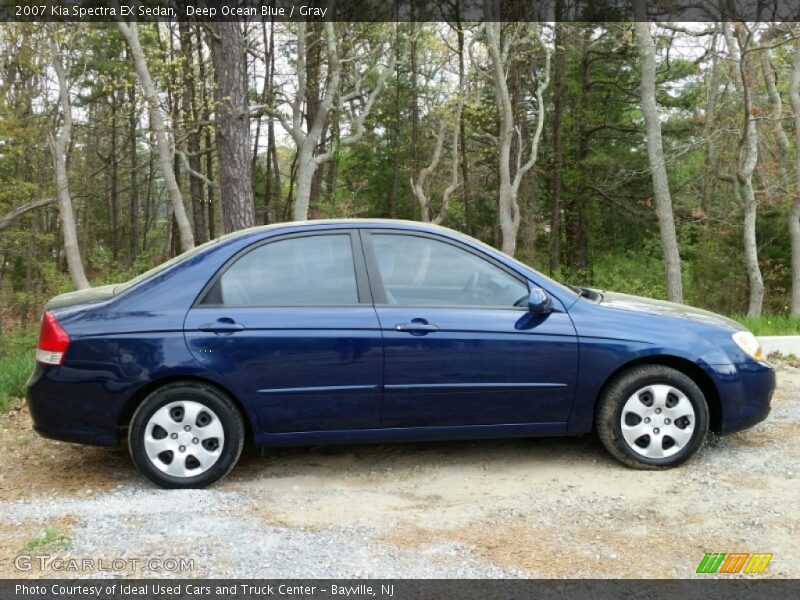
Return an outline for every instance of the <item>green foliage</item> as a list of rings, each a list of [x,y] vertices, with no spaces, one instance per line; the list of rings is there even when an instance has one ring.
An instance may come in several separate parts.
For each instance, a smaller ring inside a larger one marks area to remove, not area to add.
[[[756,317],[749,317],[745,315],[740,314],[731,316],[736,320],[756,335],[772,336],[791,335],[800,335],[800,317],[783,315],[766,314]]]
[[[666,299],[666,294],[663,263],[658,255],[651,251],[640,251],[630,250],[619,254],[609,254],[596,258],[593,267],[593,287],[619,292],[661,299]]]
[[[174,228],[139,82],[115,23],[55,25],[48,29],[21,22],[0,25],[0,97],[0,215],[56,191],[47,139],[60,125],[53,89],[49,35],[57,37],[68,72],[75,120],[68,164],[80,248],[89,278],[94,285],[122,282],[176,253]],[[604,13],[583,12],[576,22],[562,22],[559,50],[563,53],[561,211],[556,276],[563,281],[661,298],[667,296],[640,103],[640,56],[630,22],[596,22]],[[331,149],[335,159],[318,167],[321,193],[312,206],[311,217],[420,217],[409,183],[431,159],[439,124],[445,119],[448,129],[439,164],[426,182],[434,214],[450,180],[451,138],[460,62],[455,23],[335,24],[342,62],[342,94],[352,93],[358,80],[362,92],[350,101],[357,114],[377,79],[371,63],[396,54],[397,63],[364,123],[364,137],[349,146],[338,142],[354,130],[349,110],[331,112],[318,153]],[[731,83],[733,62],[701,47],[711,38],[694,39],[654,26],[658,48],[657,88],[666,163],[681,253],[685,302],[728,314],[745,313],[748,300],[748,283],[742,257],[742,212],[721,173],[735,173],[742,125],[741,96]],[[463,22],[466,95],[463,111],[467,181],[452,196],[444,224],[498,246],[497,205],[498,194],[497,101],[481,25]],[[195,129],[212,134],[201,142],[202,173],[215,180],[214,121],[209,112],[216,91],[206,32],[197,24],[190,24],[196,56],[183,54],[176,31],[154,23],[141,23],[139,35],[169,128],[168,134],[176,148],[187,153],[187,133]],[[34,321],[48,297],[70,289],[57,208],[53,205],[25,214],[0,234],[0,293],[5,331]],[[766,289],[765,312],[787,314],[791,283],[787,213],[791,199],[781,172],[776,129],[758,60],[749,80],[759,119],[760,148],[757,175],[759,256]],[[553,181],[555,82],[553,78],[544,98],[545,121],[537,164],[524,178],[518,197],[522,223],[518,239],[518,257],[544,272],[548,272]],[[505,40],[525,39],[510,49],[507,80],[523,150],[528,150],[538,109],[534,91],[543,74],[543,52],[537,40],[525,37],[529,23],[505,23]],[[248,68],[251,103],[287,112],[297,81],[293,24],[275,23],[276,81],[271,97],[264,97],[264,47],[257,27],[248,38]],[[275,121],[282,191],[270,206],[270,221],[290,219],[295,143]],[[771,48],[769,59],[787,116],[792,45]],[[258,222],[263,221],[265,196],[264,135],[271,110],[261,112],[261,137],[254,178]],[[320,24],[308,27],[308,52],[320,52],[319,85],[324,86],[328,70]],[[717,65],[717,105],[709,132],[707,104],[714,61]],[[176,176],[189,209],[189,179],[184,163],[176,157]],[[221,232],[219,203],[224,191],[212,186],[217,235]],[[3,359],[23,361],[7,372],[24,372],[28,364],[7,349]],[[183,110],[190,88],[197,100],[196,115]],[[195,77],[189,89],[182,70],[188,63]],[[138,222],[140,238],[130,245],[130,232]],[[138,201],[138,219],[130,220],[133,203]],[[714,149],[713,166],[707,159],[709,146]],[[515,139],[512,162],[521,148]],[[544,38],[552,43],[548,24]]]
[[[36,334],[33,330],[26,332],[18,332],[11,335],[1,336],[0,343],[0,412],[4,412],[13,406],[18,399],[24,397],[25,384],[34,367],[34,355],[36,343]]]
[[[153,261],[143,255],[136,258],[133,264],[124,264],[114,258],[111,252],[107,247],[99,245],[95,245],[88,257],[97,275],[93,279],[93,285],[99,286],[109,284],[122,283],[133,278],[156,265],[159,261]]]
[[[71,542],[70,538],[55,527],[49,525],[41,534],[27,543],[25,549],[30,552],[36,551],[40,551],[44,549],[59,549],[64,550],[69,549]]]

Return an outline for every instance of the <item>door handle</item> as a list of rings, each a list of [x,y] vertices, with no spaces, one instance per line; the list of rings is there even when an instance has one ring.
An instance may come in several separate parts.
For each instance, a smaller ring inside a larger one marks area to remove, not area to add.
[[[417,336],[425,335],[429,333],[439,331],[439,328],[435,325],[429,323],[424,319],[412,319],[411,323],[403,323],[395,325],[395,330],[401,332],[407,332]]]
[[[232,333],[244,330],[244,326],[234,321],[233,319],[224,317],[217,320],[216,322],[203,324],[197,328],[201,331],[219,333]]]

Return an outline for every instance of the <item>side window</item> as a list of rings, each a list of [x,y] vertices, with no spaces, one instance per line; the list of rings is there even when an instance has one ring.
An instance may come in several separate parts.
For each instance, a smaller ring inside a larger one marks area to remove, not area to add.
[[[410,306],[477,306],[512,307],[526,301],[528,294],[527,285],[486,260],[451,244],[424,237],[398,234],[372,234],[371,238],[388,303]]]
[[[334,234],[291,238],[268,243],[260,246],[242,256],[224,272],[206,301],[231,306],[351,305],[359,303],[350,234]]]

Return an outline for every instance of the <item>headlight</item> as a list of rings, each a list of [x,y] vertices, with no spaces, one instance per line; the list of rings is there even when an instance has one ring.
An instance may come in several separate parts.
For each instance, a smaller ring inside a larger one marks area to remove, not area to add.
[[[764,357],[761,345],[755,336],[749,331],[737,331],[731,337],[738,347],[748,355],[758,361],[763,361]]]

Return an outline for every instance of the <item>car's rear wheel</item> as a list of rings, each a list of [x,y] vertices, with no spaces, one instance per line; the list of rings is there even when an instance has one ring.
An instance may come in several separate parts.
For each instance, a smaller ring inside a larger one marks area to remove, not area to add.
[[[616,458],[628,466],[641,469],[660,469],[674,467],[687,461],[699,450],[707,434],[709,420],[707,403],[701,390],[693,380],[680,371],[661,365],[644,365],[629,369],[615,377],[606,387],[599,401],[596,414],[596,430],[605,447]]]
[[[239,411],[229,398],[212,386],[196,382],[176,382],[159,388],[146,397],[132,417],[128,438],[131,455],[136,466],[155,483],[166,488],[201,488],[218,481],[232,469],[241,454],[244,442],[244,425]]]

